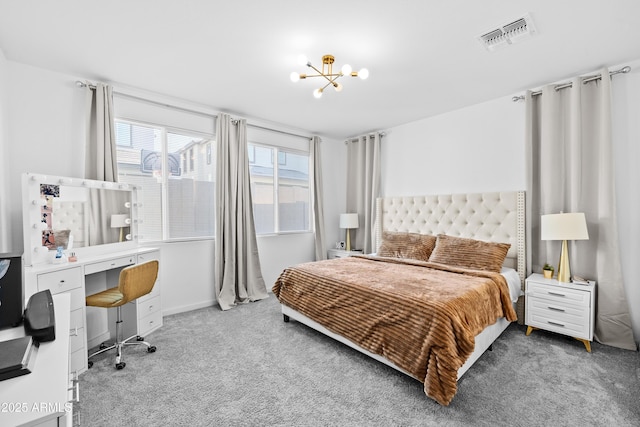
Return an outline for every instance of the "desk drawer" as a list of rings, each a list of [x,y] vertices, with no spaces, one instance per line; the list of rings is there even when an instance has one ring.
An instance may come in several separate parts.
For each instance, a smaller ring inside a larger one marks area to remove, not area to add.
[[[81,307],[80,309],[72,310],[70,314],[70,329],[73,330],[77,329],[84,328],[84,311]]]
[[[77,288],[70,291],[70,299],[71,303],[70,308],[72,310],[80,309],[85,306],[85,301],[86,299],[84,291],[82,288]]]
[[[161,310],[157,310],[139,319],[139,326],[138,335],[144,336],[156,329],[162,326],[162,314]]]
[[[138,264],[153,260],[160,260],[160,255],[159,251],[155,251],[151,252],[142,254],[138,254],[137,258],[138,260]]]
[[[74,372],[84,372],[87,368],[88,355],[86,349],[82,348],[70,354],[69,365],[69,372],[73,373]]]
[[[143,302],[158,296],[160,295],[160,283],[159,279],[157,279],[151,292],[145,295],[144,295],[138,299],[139,302]]]
[[[73,328],[70,331],[70,351],[71,353],[75,352],[84,348],[84,342],[83,338],[84,334],[84,328],[78,328],[77,331]]]
[[[159,296],[155,297],[147,300],[138,302],[138,317],[141,318],[161,309],[161,300]]]
[[[49,289],[52,294],[55,294],[68,291],[82,286],[82,274],[80,266],[79,267],[71,268],[52,272],[40,274],[37,277],[37,281],[38,291]]]
[[[132,265],[136,263],[136,259],[135,254],[131,256],[123,257],[110,260],[106,261],[98,262],[85,265],[85,275],[87,275],[99,272],[127,266]]]

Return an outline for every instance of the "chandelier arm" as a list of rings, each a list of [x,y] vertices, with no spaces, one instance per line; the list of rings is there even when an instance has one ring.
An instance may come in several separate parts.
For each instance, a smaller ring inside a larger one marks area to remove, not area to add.
[[[307,76],[308,77],[323,77],[327,79],[331,84],[332,81],[332,76],[336,76],[337,74],[338,78],[343,73],[335,74],[326,74],[322,72],[319,70],[309,62],[308,64],[307,62],[307,66],[315,70],[318,74],[319,75]]]

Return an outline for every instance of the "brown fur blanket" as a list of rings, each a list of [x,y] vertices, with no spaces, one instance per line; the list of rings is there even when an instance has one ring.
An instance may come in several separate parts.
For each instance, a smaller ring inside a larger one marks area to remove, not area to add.
[[[457,372],[474,350],[475,336],[502,316],[511,321],[516,320],[506,281],[501,274],[456,268],[438,264],[402,259],[367,256],[356,256],[302,264],[283,270],[272,289],[281,303],[305,315],[370,352],[381,355],[422,382],[426,394],[441,404],[449,405],[457,389]]]

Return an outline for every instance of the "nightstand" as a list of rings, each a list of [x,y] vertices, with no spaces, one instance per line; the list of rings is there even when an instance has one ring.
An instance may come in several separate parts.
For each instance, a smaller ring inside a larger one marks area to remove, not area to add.
[[[561,283],[554,279],[546,279],[540,274],[533,274],[526,279],[525,301],[526,307],[525,323],[528,327],[526,333],[527,337],[535,329],[541,329],[570,336],[584,343],[587,351],[591,352],[591,342],[593,338],[595,314],[595,303],[596,281],[589,281],[589,285],[584,285],[569,283]]]
[[[327,253],[327,258],[329,259],[340,258],[348,257],[355,254],[363,254],[363,250],[354,250],[348,251],[340,249],[329,249]]]

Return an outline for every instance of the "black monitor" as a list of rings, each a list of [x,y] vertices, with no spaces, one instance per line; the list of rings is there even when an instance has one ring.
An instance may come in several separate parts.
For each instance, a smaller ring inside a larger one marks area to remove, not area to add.
[[[24,292],[21,254],[0,253],[0,328],[13,327],[20,325],[23,319],[24,299]]]

